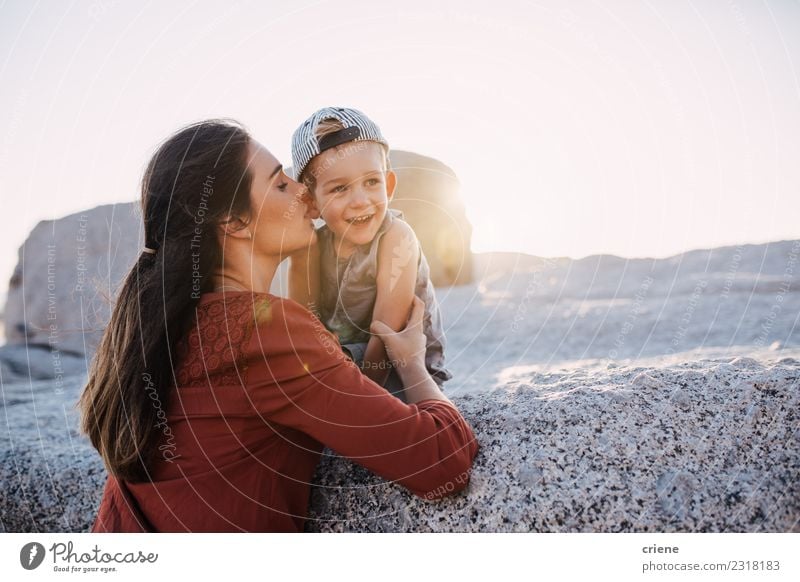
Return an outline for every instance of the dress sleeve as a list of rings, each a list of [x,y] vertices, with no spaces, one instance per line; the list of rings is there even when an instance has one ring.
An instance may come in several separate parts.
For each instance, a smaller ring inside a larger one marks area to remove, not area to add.
[[[442,400],[425,400],[415,404],[405,404],[362,374],[359,368],[343,355],[337,338],[326,330],[313,314],[293,301],[272,297],[252,336],[248,358],[247,387],[256,408],[267,420],[302,431],[321,443],[384,478],[399,483],[419,497],[432,500],[463,489],[468,485],[473,460],[478,450],[478,444],[470,427],[455,407]]]

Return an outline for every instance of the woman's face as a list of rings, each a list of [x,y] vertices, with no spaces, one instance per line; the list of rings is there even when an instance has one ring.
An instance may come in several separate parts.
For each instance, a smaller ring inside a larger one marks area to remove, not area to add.
[[[278,160],[261,144],[252,139],[248,147],[249,167],[252,174],[252,183],[250,195],[251,207],[251,220],[249,225],[254,253],[284,258],[293,252],[307,247],[317,239],[312,219],[311,199],[305,186],[296,182],[287,176]]]

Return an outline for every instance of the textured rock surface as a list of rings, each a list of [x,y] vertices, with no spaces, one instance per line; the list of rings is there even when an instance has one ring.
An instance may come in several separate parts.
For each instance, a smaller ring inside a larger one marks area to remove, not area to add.
[[[0,433],[0,526],[4,532],[36,531],[45,532],[73,532],[88,531],[99,502],[106,473],[99,457],[88,441],[77,432],[78,418],[74,405],[85,382],[85,376],[74,376],[59,386],[53,381],[44,381],[3,385],[3,416],[8,423]]]
[[[453,398],[475,430],[481,446],[467,491],[443,501],[426,502],[339,457],[327,456],[316,472],[309,531],[536,531],[559,532],[671,531],[680,532],[707,531],[737,532],[800,531],[800,436],[797,431],[800,400],[800,361],[788,357],[766,365],[745,357],[722,361],[703,361],[661,368],[621,367],[530,374],[502,389]],[[103,468],[95,452],[77,432],[73,405],[84,379],[73,378],[58,392],[50,382],[5,386],[4,400],[9,426],[0,440],[0,515],[4,531],[85,531],[90,527],[104,480]]]
[[[319,467],[313,498],[313,519],[307,527],[313,531],[605,532],[636,531],[689,532],[701,531],[730,532],[800,531],[800,435],[797,430],[800,399],[800,362],[788,358],[767,367],[746,357],[725,361],[704,361],[660,369],[628,367],[533,374],[500,390],[457,398],[456,403],[473,426],[482,445],[467,490],[455,497],[432,503],[422,501],[339,457],[328,457]]]

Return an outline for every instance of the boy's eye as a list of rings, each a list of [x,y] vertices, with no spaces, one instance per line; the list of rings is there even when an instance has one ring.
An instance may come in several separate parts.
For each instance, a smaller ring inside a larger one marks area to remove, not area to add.
[[[366,181],[366,182],[368,186],[373,186],[379,183],[380,181],[376,178],[371,178]]]
[[[347,187],[343,185],[339,185],[337,186],[336,186],[330,190],[332,193],[336,193],[343,192],[346,188]]]
[[[288,182],[283,182],[277,186],[278,190],[282,192],[285,192],[288,185]]]

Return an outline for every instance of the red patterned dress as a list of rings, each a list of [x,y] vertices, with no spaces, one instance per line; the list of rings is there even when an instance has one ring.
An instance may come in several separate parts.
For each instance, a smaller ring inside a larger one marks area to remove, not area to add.
[[[150,483],[126,483],[131,497],[124,496],[115,477],[109,475],[92,532],[143,531],[142,517],[157,532],[241,532],[302,531],[308,508],[311,479],[324,446],[429,500],[464,489],[478,446],[472,431],[457,409],[445,401],[429,400],[407,405],[367,378],[342,352],[338,342],[309,311],[293,301],[268,294],[229,292],[203,294],[197,309],[196,326],[178,345],[176,384],[164,423],[153,430],[162,430],[161,454],[152,468]],[[139,507],[132,511],[127,500]]]

